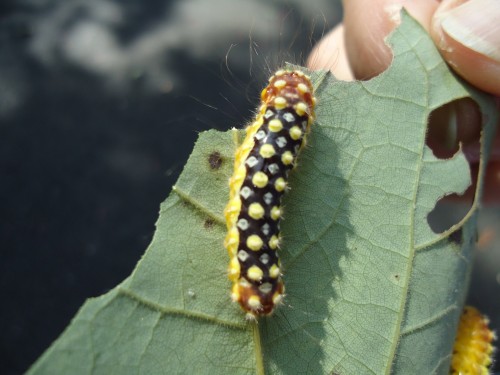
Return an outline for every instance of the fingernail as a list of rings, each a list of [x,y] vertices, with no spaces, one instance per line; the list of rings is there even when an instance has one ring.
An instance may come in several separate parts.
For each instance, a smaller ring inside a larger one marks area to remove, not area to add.
[[[500,4],[498,0],[470,0],[452,9],[445,11],[441,16],[441,26],[444,32],[451,37],[468,48],[488,57],[496,61],[500,61]]]

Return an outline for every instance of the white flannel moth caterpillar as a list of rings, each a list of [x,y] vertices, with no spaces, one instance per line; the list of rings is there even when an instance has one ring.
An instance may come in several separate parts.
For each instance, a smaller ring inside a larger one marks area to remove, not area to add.
[[[286,189],[288,176],[314,118],[315,99],[313,93],[313,87],[308,76],[300,71],[279,70],[269,80],[269,84],[261,93],[261,105],[255,121],[246,128],[246,137],[235,153],[234,172],[230,180],[230,198],[225,210],[228,231],[224,244],[230,255],[229,278],[233,283],[232,292],[232,300],[239,303],[249,317],[271,314],[283,297],[284,289],[281,272],[281,264],[277,252],[280,242],[281,199]]]

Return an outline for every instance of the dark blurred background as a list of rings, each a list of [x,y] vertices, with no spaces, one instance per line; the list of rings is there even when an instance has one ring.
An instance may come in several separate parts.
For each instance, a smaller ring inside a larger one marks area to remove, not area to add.
[[[268,75],[285,61],[302,64],[317,39],[341,20],[340,3],[326,0],[308,1],[180,0],[176,1],[56,0],[3,0],[0,5],[0,285],[2,305],[0,309],[0,374],[18,374],[24,372],[64,329],[86,298],[103,294],[129,275],[151,240],[160,203],[166,198],[188,157],[199,131],[215,128],[222,130],[242,126],[252,117],[259,93]],[[500,266],[497,229],[500,218],[499,210],[491,207],[483,215],[483,242],[471,289],[471,303],[490,315],[495,325],[499,325]],[[444,208],[436,211],[434,221],[445,226],[463,215],[464,206],[443,203]]]

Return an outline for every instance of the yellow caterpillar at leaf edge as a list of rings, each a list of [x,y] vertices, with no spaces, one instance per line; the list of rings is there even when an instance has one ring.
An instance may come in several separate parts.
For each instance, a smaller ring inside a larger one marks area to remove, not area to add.
[[[230,190],[230,198],[224,212],[228,231],[224,244],[230,255],[229,278],[233,283],[231,296],[233,301],[238,302],[249,318],[271,314],[283,298],[284,288],[278,251],[280,239],[281,198],[286,189],[289,171],[293,168],[298,153],[305,141],[305,137],[314,119],[315,100],[310,78],[300,71],[279,70],[269,80],[269,84],[261,93],[261,106],[254,122],[246,128],[246,137],[235,153],[234,172],[229,182]]]
[[[476,309],[470,306],[466,306],[460,319],[459,326],[453,349],[453,354],[450,372],[451,375],[489,375],[488,368],[491,364],[491,360],[494,349],[492,343],[496,338],[494,332],[490,330],[488,326],[489,320]]]

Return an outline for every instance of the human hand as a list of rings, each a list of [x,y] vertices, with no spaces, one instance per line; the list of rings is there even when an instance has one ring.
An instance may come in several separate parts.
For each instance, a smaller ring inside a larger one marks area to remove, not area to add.
[[[444,58],[457,74],[476,87],[497,96],[497,107],[500,107],[500,25],[500,7],[497,0],[445,0],[441,2],[433,0],[407,1],[401,0],[346,0],[344,4],[344,20],[320,41],[311,54],[308,61],[308,67],[312,69],[330,69],[337,78],[342,80],[369,79],[383,72],[392,62],[392,51],[384,42],[385,37],[400,23],[400,11],[403,6],[430,34]],[[481,129],[481,117],[476,105],[471,100],[463,100],[446,106],[436,111],[430,119],[428,143],[437,156],[449,157],[450,134],[438,123],[454,118],[456,126],[455,136],[451,141],[457,148],[459,141],[471,166],[473,179],[477,178],[479,159],[479,141]],[[493,144],[484,182],[483,201],[500,203],[500,132],[499,130]],[[462,199],[470,199],[473,195],[475,186],[471,186]]]

